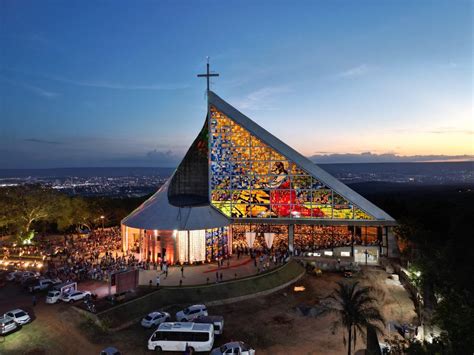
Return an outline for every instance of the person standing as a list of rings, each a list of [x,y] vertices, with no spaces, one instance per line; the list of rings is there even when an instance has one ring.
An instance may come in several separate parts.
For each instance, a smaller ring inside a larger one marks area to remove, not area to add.
[[[161,282],[160,278],[160,277],[161,276],[157,275],[156,280],[156,286],[159,287],[160,285],[160,280]]]
[[[32,303],[33,307],[35,307],[37,302],[36,295],[33,295],[32,299]]]
[[[181,265],[181,274],[182,276],[180,277],[184,278],[184,265]]]

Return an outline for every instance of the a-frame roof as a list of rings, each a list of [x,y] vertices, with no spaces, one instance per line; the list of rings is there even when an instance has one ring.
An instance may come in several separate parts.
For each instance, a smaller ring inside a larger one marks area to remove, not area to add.
[[[342,196],[353,203],[372,216],[378,221],[383,221],[395,224],[395,220],[391,216],[356,192],[305,157],[277,138],[236,109],[210,90],[207,95],[209,103],[260,139],[269,146],[288,158],[300,167]]]

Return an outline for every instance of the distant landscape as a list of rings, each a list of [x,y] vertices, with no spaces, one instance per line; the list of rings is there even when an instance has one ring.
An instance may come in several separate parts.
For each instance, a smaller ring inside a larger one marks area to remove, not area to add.
[[[173,172],[175,168],[155,167],[143,167],[89,168],[28,169],[0,169],[0,187],[13,186],[28,184],[38,184],[51,187],[71,195],[125,197],[140,197],[155,192]],[[366,183],[370,183],[370,189],[387,189],[394,184],[406,184],[410,186],[455,185],[459,186],[474,184],[474,162],[440,162],[418,163],[361,163],[339,164],[320,164],[319,166],[345,183],[364,189]]]

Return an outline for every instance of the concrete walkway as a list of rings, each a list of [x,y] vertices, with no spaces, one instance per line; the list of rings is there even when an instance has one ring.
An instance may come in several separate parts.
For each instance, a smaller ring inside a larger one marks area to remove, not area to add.
[[[139,284],[148,286],[151,279],[152,285],[156,287],[156,279],[159,274],[160,277],[160,286],[179,286],[181,280],[183,286],[208,284],[216,283],[217,277],[220,282],[222,273],[222,281],[227,281],[255,275],[263,271],[263,267],[257,259],[257,268],[254,263],[254,260],[247,256],[240,257],[239,259],[234,255],[229,260],[229,263],[226,259],[223,266],[219,267],[217,263],[198,265],[184,266],[184,270],[182,275],[180,266],[173,266],[169,268],[167,277],[161,270],[140,270],[140,277]],[[277,265],[270,261],[270,266],[267,270],[275,268]]]

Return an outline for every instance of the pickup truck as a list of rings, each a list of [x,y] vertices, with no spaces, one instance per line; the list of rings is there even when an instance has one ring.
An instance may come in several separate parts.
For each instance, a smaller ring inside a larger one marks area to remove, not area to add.
[[[40,279],[36,284],[29,286],[29,292],[32,292],[45,290],[59,283],[58,280],[44,279]]]

